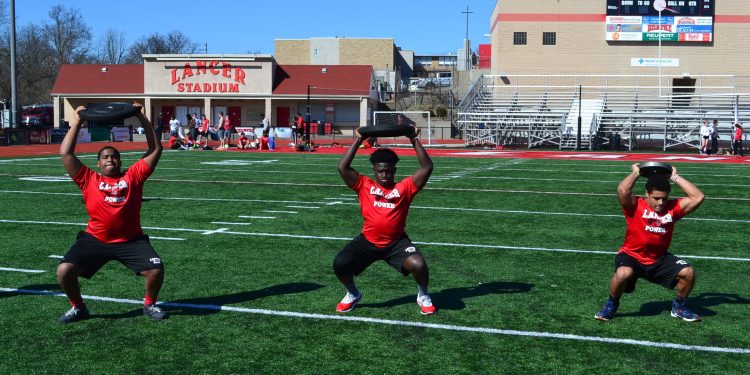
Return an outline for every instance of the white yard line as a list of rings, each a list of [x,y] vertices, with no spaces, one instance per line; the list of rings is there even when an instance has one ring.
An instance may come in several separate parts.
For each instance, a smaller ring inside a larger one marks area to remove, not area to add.
[[[0,271],[16,272],[27,273],[43,273],[46,271],[42,270],[22,269],[12,268],[0,267]]]
[[[243,222],[211,222],[211,224],[226,225],[251,225],[251,223]]]
[[[597,250],[571,249],[515,246],[486,244],[452,243],[412,241],[416,244],[441,247],[456,248],[468,248],[491,249],[522,251],[554,252],[608,255],[613,255],[617,253],[613,251]],[[243,236],[256,236],[324,240],[351,241],[351,237],[316,236],[279,233],[247,232],[229,231],[228,228],[221,228],[213,230],[207,229],[174,228],[158,227],[150,227],[144,226],[143,229],[152,230],[187,232],[193,232],[207,235],[214,234],[240,235]],[[750,262],[750,258],[731,257],[709,256],[692,255],[674,254],[683,258],[727,261]],[[49,225],[77,225],[82,226],[86,224],[55,222],[29,221],[23,221],[0,219],[0,223],[32,224]]]
[[[257,219],[276,219],[276,217],[272,216],[256,216],[242,215],[238,215],[238,218]]]
[[[274,210],[264,210],[261,212],[272,213],[282,213],[295,214],[299,213],[296,211],[292,211]]]
[[[183,241],[187,239],[185,238],[179,238],[167,237],[163,237],[149,236],[149,239],[158,240],[177,241]]]
[[[514,330],[488,327],[479,327],[397,320],[363,317],[352,315],[334,315],[276,310],[247,308],[231,306],[169,302],[158,302],[159,306],[169,308],[183,308],[216,311],[244,313],[260,315],[305,319],[342,321],[371,324],[412,327],[462,332],[467,332],[497,335],[580,341],[650,347],[689,351],[741,354],[750,354],[750,348],[738,348],[707,346],[618,338],[547,332]],[[66,297],[64,293],[35,290],[30,290],[2,287],[0,291],[12,293],[47,296]],[[83,299],[134,305],[143,305],[143,300],[125,299],[99,296],[83,295]]]

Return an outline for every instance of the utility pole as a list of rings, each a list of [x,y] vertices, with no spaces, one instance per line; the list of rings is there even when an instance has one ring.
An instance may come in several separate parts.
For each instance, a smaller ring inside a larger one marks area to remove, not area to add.
[[[465,11],[461,12],[462,13],[466,14],[466,30],[464,44],[465,62],[466,70],[469,71],[471,65],[470,58],[469,43],[468,32],[469,18],[469,14],[475,13],[470,11],[469,10],[468,4]]]
[[[16,43],[15,11],[15,0],[10,0],[10,47],[11,91],[11,109],[10,107],[11,119],[9,126],[11,128],[18,128],[20,124],[18,113],[17,82]]]
[[[307,101],[306,105],[305,124],[306,122],[305,131],[305,138],[306,136],[308,150],[310,150],[310,144],[311,146],[310,137],[310,103],[311,87],[308,83],[307,88]]]

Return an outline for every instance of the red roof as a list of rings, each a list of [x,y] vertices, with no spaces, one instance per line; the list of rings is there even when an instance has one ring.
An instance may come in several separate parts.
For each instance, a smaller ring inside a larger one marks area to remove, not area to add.
[[[273,94],[284,95],[307,95],[307,85],[312,85],[311,94],[315,96],[324,95],[344,95],[369,96],[371,88],[373,71],[371,65],[279,65],[276,70]],[[106,65],[101,64],[81,64],[77,65],[63,65],[60,69],[54,85],[50,94],[144,94],[144,66],[140,64]],[[106,72],[101,71],[106,67]]]
[[[51,91],[52,95],[59,94],[144,94],[144,67],[140,64],[124,64],[118,65],[96,64],[77,64],[75,65],[62,65],[57,76],[55,83]],[[102,72],[105,67],[107,72]]]
[[[273,94],[286,95],[307,95],[307,86],[311,85],[311,95],[315,96],[322,95],[346,95],[369,96],[372,82],[373,68],[369,65],[279,65],[276,70]]]

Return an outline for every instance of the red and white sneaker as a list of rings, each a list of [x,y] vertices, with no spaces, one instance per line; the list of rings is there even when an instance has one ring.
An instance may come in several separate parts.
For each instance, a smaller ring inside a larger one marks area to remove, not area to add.
[[[430,315],[435,313],[436,309],[433,304],[429,295],[425,294],[417,298],[417,302],[420,307],[421,311],[421,314],[426,315]]]
[[[351,293],[347,293],[341,301],[336,307],[336,311],[342,313],[348,312],[352,310],[362,298],[362,294],[361,292],[356,296],[352,295]]]

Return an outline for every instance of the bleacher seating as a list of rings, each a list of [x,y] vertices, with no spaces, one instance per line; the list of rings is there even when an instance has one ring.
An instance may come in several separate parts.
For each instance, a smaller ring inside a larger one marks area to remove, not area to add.
[[[698,85],[673,92],[660,92],[659,87],[654,85],[655,76],[593,76],[484,76],[475,82],[459,106],[457,124],[467,145],[524,145],[528,147],[590,148],[603,147],[617,148],[621,146],[631,150],[638,145],[665,150],[672,147],[698,148],[699,140],[698,131],[703,120],[719,120],[719,139],[728,140],[736,117],[741,122],[750,119],[750,98],[747,93],[736,95],[750,85],[745,83],[739,84],[738,78],[733,76],[716,76],[696,77]],[[580,144],[577,139],[577,123],[579,113],[582,119]],[[662,86],[663,91],[669,91],[670,87]]]

